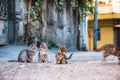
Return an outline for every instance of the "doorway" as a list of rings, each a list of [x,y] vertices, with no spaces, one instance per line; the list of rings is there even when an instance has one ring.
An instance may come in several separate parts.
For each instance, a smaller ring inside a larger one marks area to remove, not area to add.
[[[115,25],[114,28],[114,33],[115,31],[114,38],[115,36],[114,41],[115,45],[119,51],[120,49],[120,25]]]

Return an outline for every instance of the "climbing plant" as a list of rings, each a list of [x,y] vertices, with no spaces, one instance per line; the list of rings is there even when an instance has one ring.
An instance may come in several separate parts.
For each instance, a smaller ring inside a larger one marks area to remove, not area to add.
[[[61,0],[57,0],[59,1],[58,4],[59,8],[61,9],[65,8],[64,7],[66,3],[67,5],[68,1],[71,3],[72,8],[78,10],[80,12],[81,16],[80,15],[82,21],[84,17],[84,15],[85,15],[89,12],[93,14],[95,13],[95,8],[93,4],[93,0]]]
[[[30,12],[31,13],[26,14],[26,16],[24,20],[24,24],[32,24],[32,22],[35,22],[41,20],[41,17],[39,15],[42,10],[42,6],[40,5],[42,5],[44,0],[34,0],[31,4],[30,8]],[[29,18],[30,17],[28,21],[28,15],[29,14],[30,14]]]
[[[32,35],[28,35],[28,37],[31,37],[33,34],[34,32],[34,37],[36,37],[38,41],[38,38],[40,42],[40,38],[41,36],[42,40],[46,37],[45,36],[46,22],[44,16],[46,8],[46,7],[45,3],[46,5],[45,1],[47,0],[29,0],[28,5],[29,5],[28,10],[28,14],[26,14],[26,16],[24,20],[24,24],[28,26],[26,27],[30,29],[27,30],[31,30],[27,32]],[[40,33],[40,29],[42,33],[43,34],[38,34]],[[39,25],[36,25],[37,24]],[[40,28],[41,26],[41,29]],[[29,33],[30,32],[32,33]]]
[[[46,7],[47,3],[46,5],[46,1],[48,2],[51,1],[54,3],[55,3],[56,6],[59,11],[66,7],[66,5],[70,7],[72,6],[72,8],[78,11],[79,11],[80,15],[80,20],[83,20],[84,17],[87,13],[88,12],[94,13],[95,12],[93,4],[93,0],[28,0],[29,1],[28,4],[29,5],[28,9],[28,13],[27,13],[25,18],[24,20],[24,24],[27,26],[28,30],[33,30],[31,31],[29,31],[27,32],[30,34],[29,37],[31,37],[32,31],[36,31],[35,32],[36,33],[38,32],[43,34],[38,34],[41,35],[36,38],[42,38],[43,41],[45,38],[46,22],[45,18],[44,14],[45,16]],[[36,26],[36,23],[38,23],[40,24]],[[69,8],[68,9],[69,11]]]
[[[95,13],[95,10],[93,4],[93,0],[58,0],[58,2],[57,6],[59,10],[61,10],[65,7],[65,3],[66,5],[69,1],[70,2],[73,9],[75,9],[79,10],[79,11],[81,15],[81,21],[86,13],[87,15],[87,12],[94,13]],[[29,20],[27,15],[24,21],[25,26],[26,24],[30,24],[34,26],[31,26],[34,28],[35,27],[34,22],[38,21],[42,22],[43,17],[42,19],[43,16],[40,15],[40,13],[43,13],[45,9],[44,8],[43,4],[45,0],[30,0],[33,1],[29,4],[31,4],[30,13],[29,13],[26,15],[30,14],[29,18],[30,16]],[[52,2],[56,2],[56,0],[51,0]]]
[[[78,25],[82,24],[80,23],[84,24],[84,20],[86,17],[88,13],[90,13],[94,14],[96,11],[95,12],[94,1],[92,0],[58,0],[58,5],[62,10],[65,6],[66,4],[66,9],[70,10],[68,9],[71,9],[68,7],[72,7],[74,12],[74,14],[75,14],[79,17],[77,18],[78,20]],[[80,49],[80,44],[79,46],[80,42],[79,43],[80,40],[80,32],[79,28],[81,27],[77,27],[77,48]],[[82,45],[85,49],[86,47]]]

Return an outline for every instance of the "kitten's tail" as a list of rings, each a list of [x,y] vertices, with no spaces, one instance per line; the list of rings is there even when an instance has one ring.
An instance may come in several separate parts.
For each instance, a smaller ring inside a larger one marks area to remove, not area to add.
[[[8,62],[18,62],[18,60],[8,60]]]
[[[71,58],[73,54],[72,52],[69,57],[65,59],[71,59]]]

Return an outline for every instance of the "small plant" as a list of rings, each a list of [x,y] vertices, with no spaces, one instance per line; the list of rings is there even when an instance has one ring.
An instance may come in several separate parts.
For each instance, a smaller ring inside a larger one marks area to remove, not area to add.
[[[50,49],[54,47],[58,47],[57,46],[54,42],[49,40],[48,43],[48,49]]]

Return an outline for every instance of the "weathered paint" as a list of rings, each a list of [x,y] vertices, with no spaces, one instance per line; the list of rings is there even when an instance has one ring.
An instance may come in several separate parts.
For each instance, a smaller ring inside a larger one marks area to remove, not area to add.
[[[113,20],[102,20],[100,21],[99,19],[98,25],[100,29],[100,35],[101,39],[98,41],[97,42],[97,48],[100,48],[102,45],[107,44],[113,44],[114,42],[114,34],[113,27],[114,23],[113,25]],[[92,22],[93,21],[89,22],[88,27],[88,48],[89,50],[93,50],[93,23]]]
[[[8,31],[6,19],[0,19],[0,45],[7,44],[8,42],[8,37],[7,34],[8,36]]]
[[[117,14],[112,13],[108,13],[106,14],[99,14],[98,17],[99,20],[108,19],[119,19],[120,17],[120,13],[115,13]],[[94,15],[90,14],[89,16],[88,14],[88,20],[93,20],[94,19]]]

